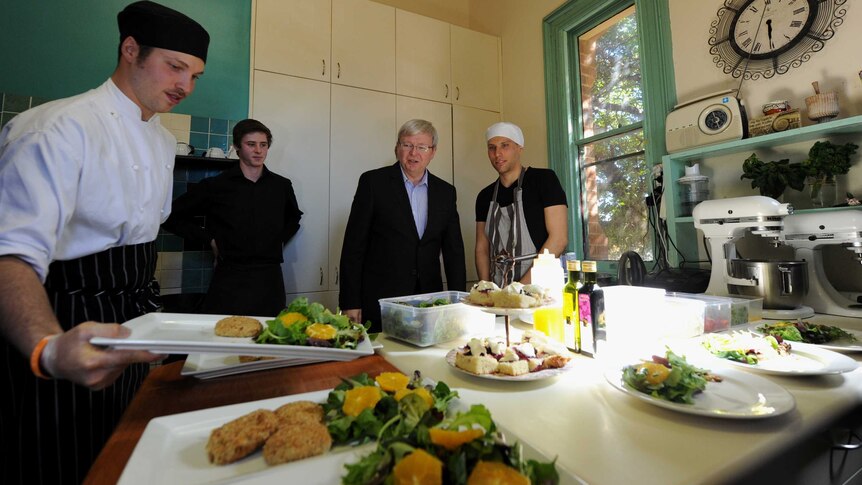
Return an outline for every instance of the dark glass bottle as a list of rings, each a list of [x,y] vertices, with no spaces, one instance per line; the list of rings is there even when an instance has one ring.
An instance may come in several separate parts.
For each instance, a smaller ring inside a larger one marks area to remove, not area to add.
[[[581,267],[583,280],[583,284],[578,291],[578,308],[580,324],[579,328],[580,352],[587,355],[595,356],[597,347],[597,342],[605,339],[606,330],[605,325],[604,294],[597,282],[597,269],[595,261],[583,261]]]
[[[563,289],[563,315],[565,320],[564,333],[564,342],[567,347],[575,351],[579,351],[578,327],[579,323],[578,312],[578,289],[581,284],[581,262],[577,260],[570,260],[566,262],[568,274],[568,279],[567,283]]]

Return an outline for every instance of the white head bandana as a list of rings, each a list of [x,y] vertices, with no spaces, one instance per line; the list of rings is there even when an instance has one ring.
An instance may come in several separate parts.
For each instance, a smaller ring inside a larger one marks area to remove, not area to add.
[[[524,147],[524,137],[520,128],[515,124],[508,122],[498,122],[489,127],[486,132],[486,141],[498,136],[508,138],[518,144],[519,146]]]

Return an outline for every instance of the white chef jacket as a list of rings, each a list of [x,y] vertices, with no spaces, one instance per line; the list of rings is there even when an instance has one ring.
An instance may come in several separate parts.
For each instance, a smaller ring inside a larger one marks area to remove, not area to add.
[[[0,130],[0,255],[15,255],[31,265],[44,283],[50,261],[69,260],[97,253],[112,247],[149,242],[157,237],[160,225],[170,214],[176,139],[161,123],[157,115],[146,121],[141,121],[141,111],[109,78],[104,84],[83,94],[47,103],[18,115]]]

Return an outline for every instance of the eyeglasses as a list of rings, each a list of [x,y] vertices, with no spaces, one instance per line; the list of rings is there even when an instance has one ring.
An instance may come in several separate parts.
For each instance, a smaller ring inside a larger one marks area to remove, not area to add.
[[[423,153],[427,153],[433,149],[433,146],[419,145],[415,145],[407,143],[398,143],[397,146],[406,151],[411,152],[415,148],[418,152]]]

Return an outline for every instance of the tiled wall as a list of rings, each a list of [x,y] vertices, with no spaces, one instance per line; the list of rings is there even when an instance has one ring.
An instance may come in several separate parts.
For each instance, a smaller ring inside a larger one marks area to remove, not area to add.
[[[156,276],[159,281],[163,294],[190,293],[198,293],[205,292],[211,279],[213,270],[213,254],[209,248],[194,244],[170,233],[162,230],[157,237],[157,246],[159,253]],[[230,134],[237,120],[228,120],[193,116],[182,114],[165,113],[160,115],[162,123],[177,138],[178,142],[185,142],[195,147],[195,155],[202,155],[210,147],[218,147],[227,152],[231,139]],[[174,198],[186,192],[188,186],[208,177],[216,175],[223,170],[223,165],[211,168],[197,166],[186,166],[181,163],[175,167],[173,188]],[[0,93],[0,127],[19,113],[50,100],[29,96]]]

